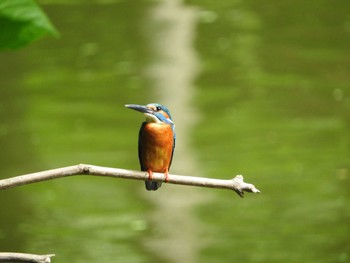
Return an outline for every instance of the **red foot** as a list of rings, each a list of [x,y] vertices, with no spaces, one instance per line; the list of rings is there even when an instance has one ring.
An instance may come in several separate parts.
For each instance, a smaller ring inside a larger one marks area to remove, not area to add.
[[[167,170],[164,174],[165,178],[165,179],[166,184],[169,180],[169,173]]]
[[[147,170],[147,171],[149,178],[147,179],[152,180],[153,178],[153,171],[149,170]]]

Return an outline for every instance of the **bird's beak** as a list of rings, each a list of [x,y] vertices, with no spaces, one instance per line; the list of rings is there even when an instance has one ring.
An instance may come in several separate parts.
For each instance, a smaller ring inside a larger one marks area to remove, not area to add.
[[[126,104],[125,107],[138,111],[143,113],[150,114],[154,114],[154,111],[151,109],[147,107],[142,105],[132,104]]]

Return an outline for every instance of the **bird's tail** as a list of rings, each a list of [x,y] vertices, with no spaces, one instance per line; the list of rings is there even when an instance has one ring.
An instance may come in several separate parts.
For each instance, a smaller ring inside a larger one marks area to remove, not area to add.
[[[161,187],[162,183],[163,182],[159,182],[148,180],[146,182],[145,180],[145,185],[147,190],[150,191],[154,190],[152,191],[154,191]]]

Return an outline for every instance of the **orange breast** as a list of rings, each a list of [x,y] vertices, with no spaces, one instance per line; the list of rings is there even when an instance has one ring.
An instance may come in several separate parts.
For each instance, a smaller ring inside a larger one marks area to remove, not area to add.
[[[141,128],[140,132],[139,143],[139,157],[141,166],[143,170],[150,170],[154,172],[161,172],[163,173],[168,171],[170,167],[172,156],[174,140],[173,137],[173,132],[171,126],[167,124],[149,123],[144,123]]]

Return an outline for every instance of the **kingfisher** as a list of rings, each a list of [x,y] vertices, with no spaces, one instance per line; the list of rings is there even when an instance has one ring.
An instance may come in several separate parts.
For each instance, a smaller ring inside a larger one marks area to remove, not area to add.
[[[175,125],[172,119],[170,112],[166,106],[156,103],[144,105],[128,104],[125,107],[144,113],[146,121],[142,123],[139,133],[138,144],[138,154],[141,170],[148,172],[148,178],[145,182],[146,189],[155,191],[161,186],[161,182],[152,181],[153,172],[164,173],[166,183],[168,179],[169,170],[171,165],[174,151],[176,138],[175,129]]]

